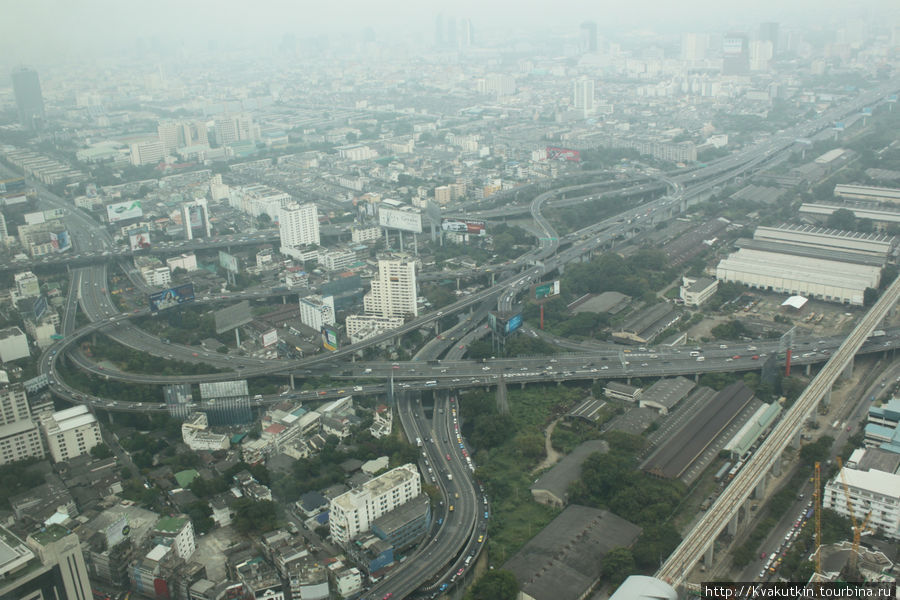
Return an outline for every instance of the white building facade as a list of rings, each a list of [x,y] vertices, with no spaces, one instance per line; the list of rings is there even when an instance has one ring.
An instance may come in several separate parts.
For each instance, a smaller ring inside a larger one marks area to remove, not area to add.
[[[299,301],[300,314],[301,322],[305,325],[316,331],[320,331],[324,325],[335,325],[335,312],[333,296],[326,296],[312,295],[314,296],[301,297]]]
[[[102,443],[102,439],[98,422],[85,405],[78,405],[65,410],[41,415],[41,431],[48,450],[54,462],[66,461],[72,458],[86,454],[94,447]]]
[[[367,315],[386,317],[413,318],[417,316],[417,306],[416,265],[414,261],[402,259],[382,259],[378,261],[378,275],[372,280],[370,292],[364,296],[364,309]]]
[[[301,204],[293,203],[280,209],[278,218],[281,252],[286,254],[285,249],[289,249],[320,244],[318,213],[316,205],[311,203]]]
[[[879,528],[890,539],[900,539],[900,475],[874,470],[863,471],[845,466],[843,469],[855,518],[861,524],[869,514],[868,528]],[[840,474],[825,485],[823,497],[823,507],[831,509],[846,517],[850,516]]]

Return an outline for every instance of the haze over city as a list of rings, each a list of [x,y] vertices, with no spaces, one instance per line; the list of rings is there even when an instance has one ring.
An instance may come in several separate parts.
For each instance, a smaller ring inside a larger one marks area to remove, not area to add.
[[[536,2],[136,2],[39,0],[5,5],[0,21],[0,598],[36,600],[440,600],[621,600],[728,596],[737,589],[803,596],[860,582],[890,597],[900,568],[900,145],[900,6],[895,2]]]

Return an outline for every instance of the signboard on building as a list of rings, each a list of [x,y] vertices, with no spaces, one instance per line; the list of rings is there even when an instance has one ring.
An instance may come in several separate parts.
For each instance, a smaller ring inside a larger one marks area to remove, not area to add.
[[[249,302],[245,300],[233,305],[214,312],[214,316],[216,333],[220,334],[244,325],[251,322],[253,319]]]
[[[131,251],[141,250],[149,248],[151,245],[148,227],[140,227],[140,228],[129,231],[129,246]]]
[[[105,532],[107,540],[107,544],[108,548],[112,548],[125,539],[130,533],[130,527],[128,524],[127,514],[123,516],[108,526]]]
[[[108,220],[111,224],[124,220],[143,216],[143,212],[140,200],[131,200],[128,201],[110,204],[106,206]]]
[[[580,153],[578,150],[556,147],[546,147],[547,160],[563,160],[573,162],[580,162]]]
[[[237,257],[226,252],[219,250],[218,255],[219,265],[227,271],[238,274],[239,270]]]
[[[324,326],[321,331],[323,348],[329,351],[333,351],[337,350],[339,346],[337,330],[330,326]]]
[[[157,313],[161,310],[165,310],[184,303],[195,300],[193,283],[187,283],[148,295],[149,303],[151,313]]]
[[[401,210],[380,206],[379,209],[379,225],[386,228],[417,233],[422,233],[422,220],[420,212],[412,210]]]
[[[66,230],[61,232],[50,232],[50,239],[51,245],[56,252],[61,252],[69,250],[72,247],[70,235]]]
[[[539,300],[559,295],[560,293],[560,284],[559,280],[553,280],[555,281],[538,284],[535,288],[535,299]]]
[[[462,233],[482,236],[486,234],[486,226],[484,221],[480,221],[453,219],[443,219],[441,223],[441,228],[445,231]]]
[[[33,305],[33,310],[35,318],[38,322],[42,318],[48,309],[48,305],[46,297],[42,295],[37,298]]]
[[[273,328],[262,335],[262,347],[269,347],[278,343],[278,335],[277,330]]]
[[[25,179],[20,177],[21,178],[16,178],[4,180],[0,180],[0,197],[25,195],[27,188]]]

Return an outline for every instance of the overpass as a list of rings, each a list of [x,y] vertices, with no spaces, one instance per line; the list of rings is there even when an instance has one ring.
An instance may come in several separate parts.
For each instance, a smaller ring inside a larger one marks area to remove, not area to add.
[[[656,576],[676,587],[686,582],[691,570],[704,555],[706,563],[711,561],[716,539],[727,525],[736,526],[740,509],[757,487],[763,486],[770,471],[776,468],[783,452],[797,437],[804,422],[813,412],[820,401],[830,395],[832,386],[841,373],[852,364],[853,357],[900,297],[900,276],[887,289],[879,300],[862,319],[803,392],[735,478],[725,489],[713,505],[692,528],[658,571]]]

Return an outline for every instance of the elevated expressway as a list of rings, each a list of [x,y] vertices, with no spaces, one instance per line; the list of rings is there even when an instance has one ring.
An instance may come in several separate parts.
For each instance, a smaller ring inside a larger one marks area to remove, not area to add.
[[[829,395],[833,384],[843,371],[852,364],[854,356],[896,303],[900,294],[900,278],[897,278],[887,289],[879,300],[861,320],[799,397],[735,478],[724,490],[717,500],[686,535],[681,543],[669,557],[657,573],[657,577],[675,586],[685,583],[691,570],[703,555],[711,557],[716,539],[730,521],[737,518],[738,511],[758,486],[763,485],[768,474],[776,465],[785,449],[796,440],[804,421],[811,415],[820,401]]]

